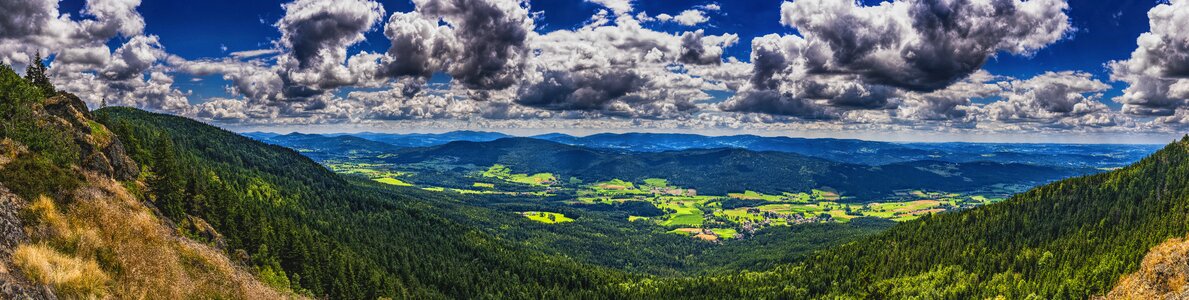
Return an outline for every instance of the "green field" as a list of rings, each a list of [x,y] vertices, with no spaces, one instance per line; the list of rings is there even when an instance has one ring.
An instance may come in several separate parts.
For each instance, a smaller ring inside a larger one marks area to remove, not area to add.
[[[669,227],[692,227],[701,226],[704,222],[703,211],[695,207],[696,201],[669,201],[662,203],[656,203],[657,207],[666,210],[670,212],[664,220],[659,224]]]
[[[531,220],[543,223],[550,224],[564,223],[569,222],[573,222],[574,219],[567,217],[563,214],[559,213],[547,212],[539,212],[532,211],[520,213],[520,214]]]
[[[412,186],[412,184],[406,182],[399,179],[388,177],[383,177],[385,178],[380,178],[374,179],[375,181],[391,185],[400,186]]]
[[[495,178],[510,182],[524,184],[534,186],[546,186],[551,185],[557,181],[557,177],[550,173],[539,173],[530,175],[526,174],[522,174],[512,173],[510,168],[504,165],[496,164],[491,167],[482,173],[482,177]]]
[[[715,216],[725,217],[732,220],[737,222],[744,221],[749,221],[756,222],[761,221],[766,218],[758,214],[749,213],[747,210],[751,208],[743,207],[745,208],[738,208],[726,210],[720,210],[715,212]]]
[[[748,190],[742,193],[728,193],[727,197],[745,200],[760,200],[774,202],[801,202],[824,201],[837,201],[840,197],[836,194],[814,189],[812,194],[803,192],[795,193],[786,192],[776,195],[766,194]]]
[[[666,179],[656,178],[643,179],[644,185],[652,187],[667,187],[669,183]]]
[[[738,233],[737,229],[731,228],[713,228],[710,230],[723,239],[732,239],[737,237]]]
[[[720,196],[710,195],[686,196],[670,193],[675,190],[684,191],[683,187],[673,185],[664,178],[648,178],[638,182],[614,179],[573,187],[551,185],[557,180],[553,174],[541,173],[531,175],[514,173],[506,166],[497,164],[482,172],[481,176],[542,188],[537,191],[503,191],[496,183],[477,181],[472,183],[473,189],[445,188],[424,188],[431,191],[481,195],[501,195],[531,197],[546,197],[558,194],[575,196],[564,202],[571,204],[595,204],[616,205],[629,201],[647,202],[663,211],[663,215],[653,217],[627,216],[628,222],[647,222],[672,229],[670,233],[679,233],[713,241],[715,234],[722,239],[735,238],[744,227],[755,229],[771,226],[785,226],[802,223],[831,222],[845,223],[857,217],[875,217],[898,221],[912,220],[928,214],[938,213],[958,208],[992,203],[1003,199],[979,195],[966,195],[935,191],[905,190],[896,198],[881,202],[859,203],[839,202],[848,199],[827,188],[812,189],[808,192],[769,194],[749,190]],[[544,212],[525,212],[524,216],[537,221],[549,223],[569,222],[574,220],[561,214]],[[728,199],[734,199],[767,202],[755,206],[722,208]],[[394,185],[409,184],[394,178],[376,179]],[[361,164],[350,166],[359,172],[377,166]],[[713,231],[714,235],[702,234],[701,227]]]
[[[728,197],[745,200],[760,200],[778,202],[784,200],[784,197],[780,195],[769,195],[748,190],[742,193],[729,193]]]

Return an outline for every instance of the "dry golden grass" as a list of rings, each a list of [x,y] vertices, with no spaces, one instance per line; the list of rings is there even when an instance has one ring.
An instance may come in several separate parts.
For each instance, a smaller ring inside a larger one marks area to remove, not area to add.
[[[1142,261],[1139,269],[1134,273],[1124,276],[1117,284],[1103,299],[1189,299],[1189,255],[1189,241],[1179,238],[1172,238],[1152,248]]]
[[[62,208],[49,198],[41,197],[26,207],[27,230],[35,244],[21,246],[27,256],[21,270],[40,282],[50,283],[59,292],[75,298],[159,299],[213,298],[234,299],[276,299],[294,297],[269,288],[232,262],[220,251],[179,236],[144,205],[129,195],[124,187],[110,179],[88,174],[88,185],[75,192],[72,200]],[[66,281],[56,285],[52,278],[69,278],[77,273],[84,278],[106,278],[102,280]]]
[[[65,255],[45,245],[38,244],[36,245],[20,245],[13,253],[14,264],[20,268],[27,278],[37,283],[50,285],[62,296],[69,298],[98,298],[106,295],[107,284],[110,276],[103,272],[94,260],[85,260]]]

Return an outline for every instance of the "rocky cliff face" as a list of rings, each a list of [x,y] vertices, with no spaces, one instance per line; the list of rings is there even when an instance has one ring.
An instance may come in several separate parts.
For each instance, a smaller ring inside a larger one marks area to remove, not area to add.
[[[59,126],[73,134],[76,143],[80,148],[80,164],[83,168],[103,174],[119,180],[131,180],[136,179],[140,171],[135,161],[126,155],[124,146],[116,136],[103,126],[93,121],[93,117],[83,101],[73,94],[60,93],[47,99],[44,107],[53,122],[57,122]]]
[[[0,184],[0,299],[57,299],[48,285],[44,285],[32,283],[17,272],[12,260],[12,252],[19,245],[30,241],[24,230],[25,225],[19,215],[25,206],[26,202],[10,192],[6,187]]]

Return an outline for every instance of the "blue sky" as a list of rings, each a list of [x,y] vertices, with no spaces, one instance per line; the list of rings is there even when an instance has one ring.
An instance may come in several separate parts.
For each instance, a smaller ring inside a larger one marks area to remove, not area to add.
[[[1176,24],[1188,16],[1186,1],[1125,0],[1119,1],[1062,0],[864,1],[797,0],[791,1],[463,0],[372,1],[366,0],[226,1],[38,0],[27,3],[58,10],[19,21],[70,14],[61,27],[76,32],[33,32],[0,39],[36,44],[12,50],[0,59],[17,65],[32,51],[49,51],[61,84],[91,103],[110,98],[112,103],[189,116],[230,128],[401,131],[468,129],[508,131],[686,131],[843,136],[880,136],[879,132],[895,132],[895,136],[1057,136],[1064,133],[1108,139],[1125,135],[1174,136],[1189,123],[1189,113],[1179,87],[1189,74],[1177,74],[1181,55],[1158,52],[1178,46],[1137,50],[1136,39],[1144,33],[1165,43],[1185,43],[1178,29],[1149,28],[1149,11],[1170,10],[1162,24]],[[761,55],[781,58],[776,65],[758,65],[749,58],[762,49]],[[88,22],[122,27],[113,32]],[[47,39],[60,36],[83,37],[76,41]],[[237,55],[240,51],[263,51],[250,56]],[[814,61],[815,51],[830,60]],[[316,47],[302,55],[298,47]],[[482,24],[469,22],[495,16]]]

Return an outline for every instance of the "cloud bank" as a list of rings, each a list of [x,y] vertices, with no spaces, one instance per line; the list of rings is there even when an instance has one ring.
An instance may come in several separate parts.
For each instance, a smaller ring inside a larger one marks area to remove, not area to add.
[[[987,61],[1001,55],[1027,57],[1070,36],[1073,29],[1066,0],[900,0],[865,6],[853,1],[801,0],[779,3],[780,14],[771,20],[785,29],[746,41],[714,27],[728,16],[716,2],[652,14],[640,10],[629,0],[586,0],[600,9],[585,22],[572,28],[545,30],[539,25],[545,12],[534,10],[527,0],[412,0],[412,10],[389,12],[374,0],[298,0],[281,5],[283,14],[272,23],[279,36],[259,49],[232,52],[220,57],[182,57],[171,53],[158,36],[146,33],[139,0],[88,0],[78,17],[62,12],[56,0],[0,2],[0,9],[12,13],[0,15],[0,61],[19,67],[37,52],[52,56],[51,76],[61,89],[79,94],[92,105],[105,102],[185,115],[224,124],[297,124],[458,121],[473,124],[553,124],[569,122],[623,126],[746,128],[864,128],[876,130],[1146,131],[1189,124],[1189,34],[1178,25],[1189,24],[1189,0],[1176,0],[1154,6],[1148,14],[1152,29],[1137,39],[1137,48],[1128,59],[1108,63],[1110,84],[1080,70],[1055,70],[1019,79],[982,70]],[[176,76],[223,78],[225,95],[203,96],[178,88]],[[1125,88],[1122,95],[1104,100],[1113,83]],[[366,43],[386,45],[377,51],[353,50]],[[750,55],[741,58],[728,55],[741,47]],[[1123,104],[1121,109],[1110,108],[1108,100]]]

